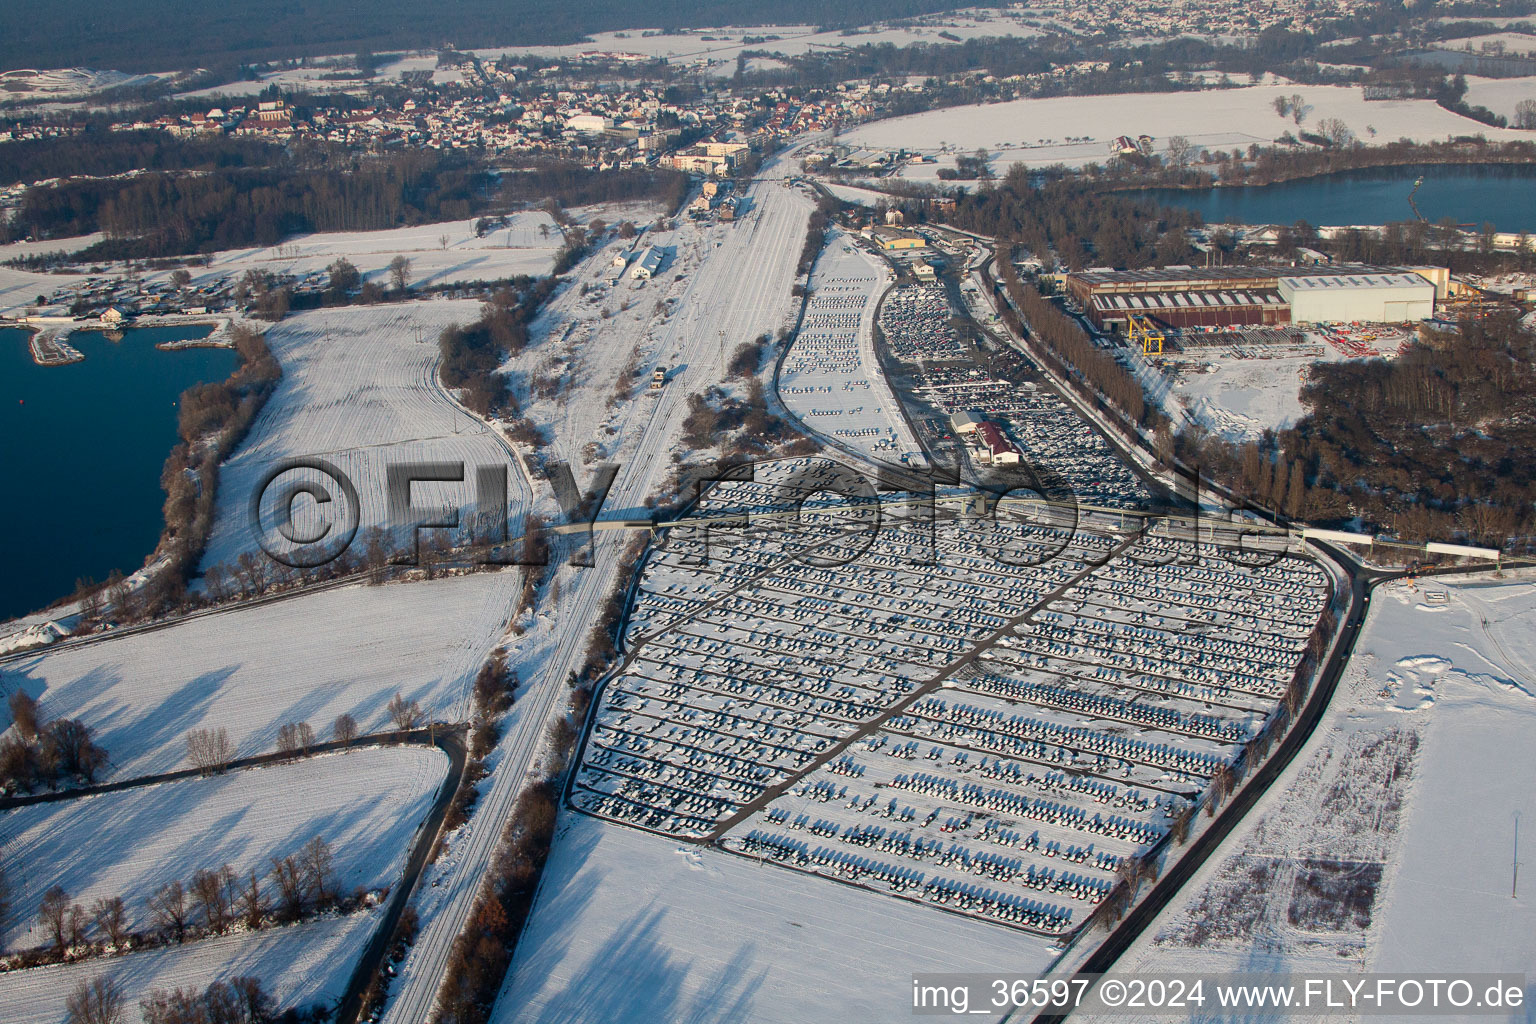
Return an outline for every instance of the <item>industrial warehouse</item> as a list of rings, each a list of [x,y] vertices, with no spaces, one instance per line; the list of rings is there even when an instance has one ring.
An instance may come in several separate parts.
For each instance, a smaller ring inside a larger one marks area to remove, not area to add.
[[[1389,268],[1357,265],[1204,268],[1178,267],[1130,271],[1094,270],[1066,275],[1065,290],[1099,329],[1125,329],[1141,318],[1172,329],[1280,326],[1293,323],[1363,322],[1409,322],[1433,316],[1436,299],[1446,297],[1450,272],[1438,267]]]

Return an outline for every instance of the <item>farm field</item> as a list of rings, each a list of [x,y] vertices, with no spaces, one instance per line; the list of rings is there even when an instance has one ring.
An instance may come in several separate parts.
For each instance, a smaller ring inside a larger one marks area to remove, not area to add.
[[[1418,141],[1442,140],[1448,136],[1478,133],[1498,142],[1526,137],[1514,129],[1492,129],[1439,107],[1431,100],[1365,102],[1358,88],[1284,84],[1166,94],[1137,94],[1029,99],[952,108],[884,120],[861,126],[841,136],[846,144],[881,149],[966,152],[985,147],[991,155],[993,171],[1000,175],[1015,161],[1034,167],[1058,163],[1076,166],[1107,161],[1109,143],[1119,135],[1150,134],[1161,151],[1169,136],[1182,135],[1198,147],[1229,149],[1269,143],[1287,131],[1295,134],[1299,126],[1275,113],[1274,99],[1299,93],[1311,110],[1301,128],[1315,127],[1322,119],[1339,118],[1367,145],[1406,138]],[[942,163],[910,164],[903,173],[909,177],[935,180]]]
[[[1486,577],[1434,577],[1377,587],[1367,621],[1326,716],[1308,745],[1249,816],[1122,960],[1124,968],[1137,971],[1350,969],[1377,972],[1438,970],[1531,971],[1536,961],[1528,938],[1536,924],[1527,898],[1511,899],[1514,816],[1528,821],[1536,806],[1527,782],[1536,768],[1526,737],[1536,724],[1536,678],[1531,677],[1532,623],[1536,615],[1536,576],[1524,569],[1497,580]]]
[[[6,666],[6,690],[18,685],[40,701],[44,718],[77,717],[91,728],[111,759],[104,779],[123,779],[187,768],[185,732],[197,728],[227,728],[238,757],[272,752],[283,723],[308,720],[321,740],[330,738],[330,725],[340,713],[353,714],[364,733],[391,728],[386,705],[397,690],[439,720],[460,721],[467,715],[472,678],[505,630],[514,595],[506,571],[374,588],[360,585],[293,597],[258,607],[198,617],[157,632],[113,638],[23,659]]]
[[[456,406],[437,383],[438,334],[451,323],[467,324],[478,317],[479,303],[465,300],[430,300],[418,302],[312,311],[291,316],[267,332],[267,343],[283,368],[283,378],[241,445],[222,467],[216,516],[203,565],[232,565],[241,553],[257,551],[249,506],[265,474],[293,458],[322,459],[352,480],[359,498],[359,531],[389,523],[397,546],[410,540],[409,523],[389,522],[387,515],[387,466],[415,463],[464,463],[464,482],[413,486],[411,504],[437,512],[442,506],[458,510],[463,524],[472,523],[475,510],[474,467],[509,464],[509,455],[493,429]],[[513,466],[508,474],[510,536],[519,536],[528,493],[524,476]],[[311,499],[294,505],[294,526],[306,536],[334,520]],[[332,492],[337,486],[303,470],[294,470],[280,479],[315,479]],[[263,517],[271,516],[270,502],[262,506]],[[339,499],[326,508],[344,505]]]
[[[558,226],[543,210],[512,214],[507,226],[489,230],[482,238],[475,233],[476,218],[376,231],[316,233],[289,237],[280,246],[226,251],[215,254],[209,266],[193,275],[194,286],[204,277],[223,277],[253,268],[276,274],[291,274],[302,281],[307,275],[320,275],[339,257],[354,263],[365,279],[389,287],[388,265],[397,254],[411,260],[412,282],[416,287],[501,279],[522,275],[536,276],[549,273],[563,236]]]
[[[229,864],[242,879],[252,870],[265,879],[272,858],[294,855],[315,836],[324,839],[334,851],[338,892],[391,887],[402,869],[415,829],[425,817],[447,769],[447,757],[434,748],[365,748],[203,779],[186,780],[60,802],[16,808],[0,815],[7,868],[14,869],[5,949],[45,946],[49,940],[36,915],[44,893],[57,884],[84,907],[99,897],[121,896],[128,908],[131,930],[151,927],[146,901],[161,885]]]
[[[290,927],[227,935],[182,946],[163,947],[108,959],[0,973],[0,1004],[5,1007],[7,1024],[55,1024],[65,1018],[67,998],[76,985],[106,973],[121,983],[129,1014],[137,1014],[138,1001],[154,991],[205,985],[217,980],[254,975],[279,1006],[307,1008],[316,1004],[333,1005],[343,994],[352,968],[379,919],[378,910],[339,917],[325,918]]]
[[[931,971],[1043,970],[1055,954],[1047,941],[999,926],[992,926],[712,850],[701,850],[576,814],[563,828],[542,880],[540,900],[496,1005],[494,1024],[560,1021],[602,1021],[606,1024],[650,1024],[657,1021],[782,1024],[829,1020],[858,1024],[884,1024],[910,1014],[912,972]]]

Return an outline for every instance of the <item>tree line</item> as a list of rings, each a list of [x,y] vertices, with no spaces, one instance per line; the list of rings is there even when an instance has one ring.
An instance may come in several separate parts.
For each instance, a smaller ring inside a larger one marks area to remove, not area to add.
[[[339,889],[331,846],[318,835],[293,854],[270,856],[266,869],[237,872],[228,864],[194,872],[189,880],[174,879],[163,884],[145,899],[141,909],[142,924],[135,929],[126,903],[120,896],[99,896],[87,907],[75,901],[61,885],[50,886],[41,899],[34,919],[47,938],[47,945],[20,954],[20,966],[72,961],[225,934],[237,927],[252,930],[295,922],[335,909],[347,913],[362,906],[365,894],[360,890],[344,897]]]
[[[500,369],[507,359],[523,351],[529,340],[529,325],[558,283],[554,277],[529,282],[523,289],[502,288],[482,305],[480,318],[466,326],[450,325],[440,332],[438,343],[442,358],[439,371],[443,385],[460,390],[462,403],[477,414],[510,417],[517,413],[506,376]]]
[[[64,177],[104,177],[138,171],[201,171],[262,166],[288,162],[281,147],[258,137],[219,135],[182,138],[161,130],[111,131],[104,122],[90,125],[82,133],[58,138],[29,139],[0,143],[0,184],[19,184]],[[206,101],[197,108],[207,110]]]
[[[1091,264],[1133,268],[1178,261],[1189,253],[1186,229],[1202,223],[1198,213],[1157,204],[1148,199],[1119,193],[1107,194],[1091,179],[1062,171],[1036,174],[1015,163],[996,186],[957,196],[953,211],[940,216],[958,228],[1025,246],[1044,262],[1054,251],[1063,265],[1075,270]]]
[[[553,200],[566,207],[630,200],[654,200],[673,213],[681,207],[689,191],[689,177],[683,172],[667,168],[645,168],[593,170],[572,161],[540,160],[502,171],[499,195],[504,204],[541,204]]]
[[[302,232],[372,230],[469,217],[485,206],[490,174],[465,156],[406,151],[382,156],[336,155],[325,167],[281,166],[223,168],[197,173],[158,171],[127,178],[72,179],[27,189],[14,216],[0,228],[0,241],[71,236],[99,231],[109,236],[72,256],[76,262],[155,258],[275,244],[288,235]]]
[[[194,986],[152,990],[139,1004],[142,1024],[302,1024],[322,1021],[326,1016],[322,1006],[303,1014],[293,1009],[280,1012],[260,980],[250,976],[239,976],[226,980],[217,980],[199,990]],[[126,998],[122,985],[112,975],[101,975],[87,981],[80,981],[66,998],[65,1024],[125,1024]]]
[[[1139,381],[1120,365],[1108,351],[1095,346],[1081,325],[1030,285],[1021,281],[1011,261],[1008,247],[1000,244],[996,261],[999,278],[1009,302],[1004,308],[1004,320],[1012,331],[1021,334],[1032,333],[1059,362],[1089,399],[1101,404],[1107,402],[1133,424],[1148,425],[1162,416],[1155,407],[1148,404]]]

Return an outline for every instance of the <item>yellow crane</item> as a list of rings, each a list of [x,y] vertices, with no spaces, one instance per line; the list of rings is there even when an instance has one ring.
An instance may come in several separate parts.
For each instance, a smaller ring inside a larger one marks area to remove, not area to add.
[[[1139,343],[1144,355],[1162,355],[1165,333],[1149,317],[1133,313],[1128,315],[1127,324],[1129,341],[1134,345]]]

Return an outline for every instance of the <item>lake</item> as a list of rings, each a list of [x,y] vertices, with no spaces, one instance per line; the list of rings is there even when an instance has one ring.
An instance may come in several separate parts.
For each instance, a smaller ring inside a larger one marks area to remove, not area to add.
[[[0,329],[0,470],[7,500],[0,502],[0,621],[41,608],[73,591],[78,577],[104,579],[116,568],[128,573],[139,569],[161,536],[163,495],[159,481],[164,462],[177,440],[177,401],[181,393],[195,384],[226,379],[238,365],[238,355],[230,349],[202,348],[167,351],[155,349],[157,343],[206,337],[208,327],[129,328],[117,343],[97,331],[75,332],[67,339],[86,359],[70,365],[41,367],[32,362],[24,330]]]
[[[1461,224],[1480,226],[1489,221],[1500,231],[1536,231],[1536,167],[1524,165],[1434,165],[1359,170],[1269,185],[1195,190],[1152,189],[1145,193],[1150,199],[1199,211],[1207,223],[1290,224],[1301,218],[1316,226],[1380,224],[1415,219],[1407,199],[1418,176],[1425,179],[1414,198],[1421,214],[1432,223],[1448,215]]]

